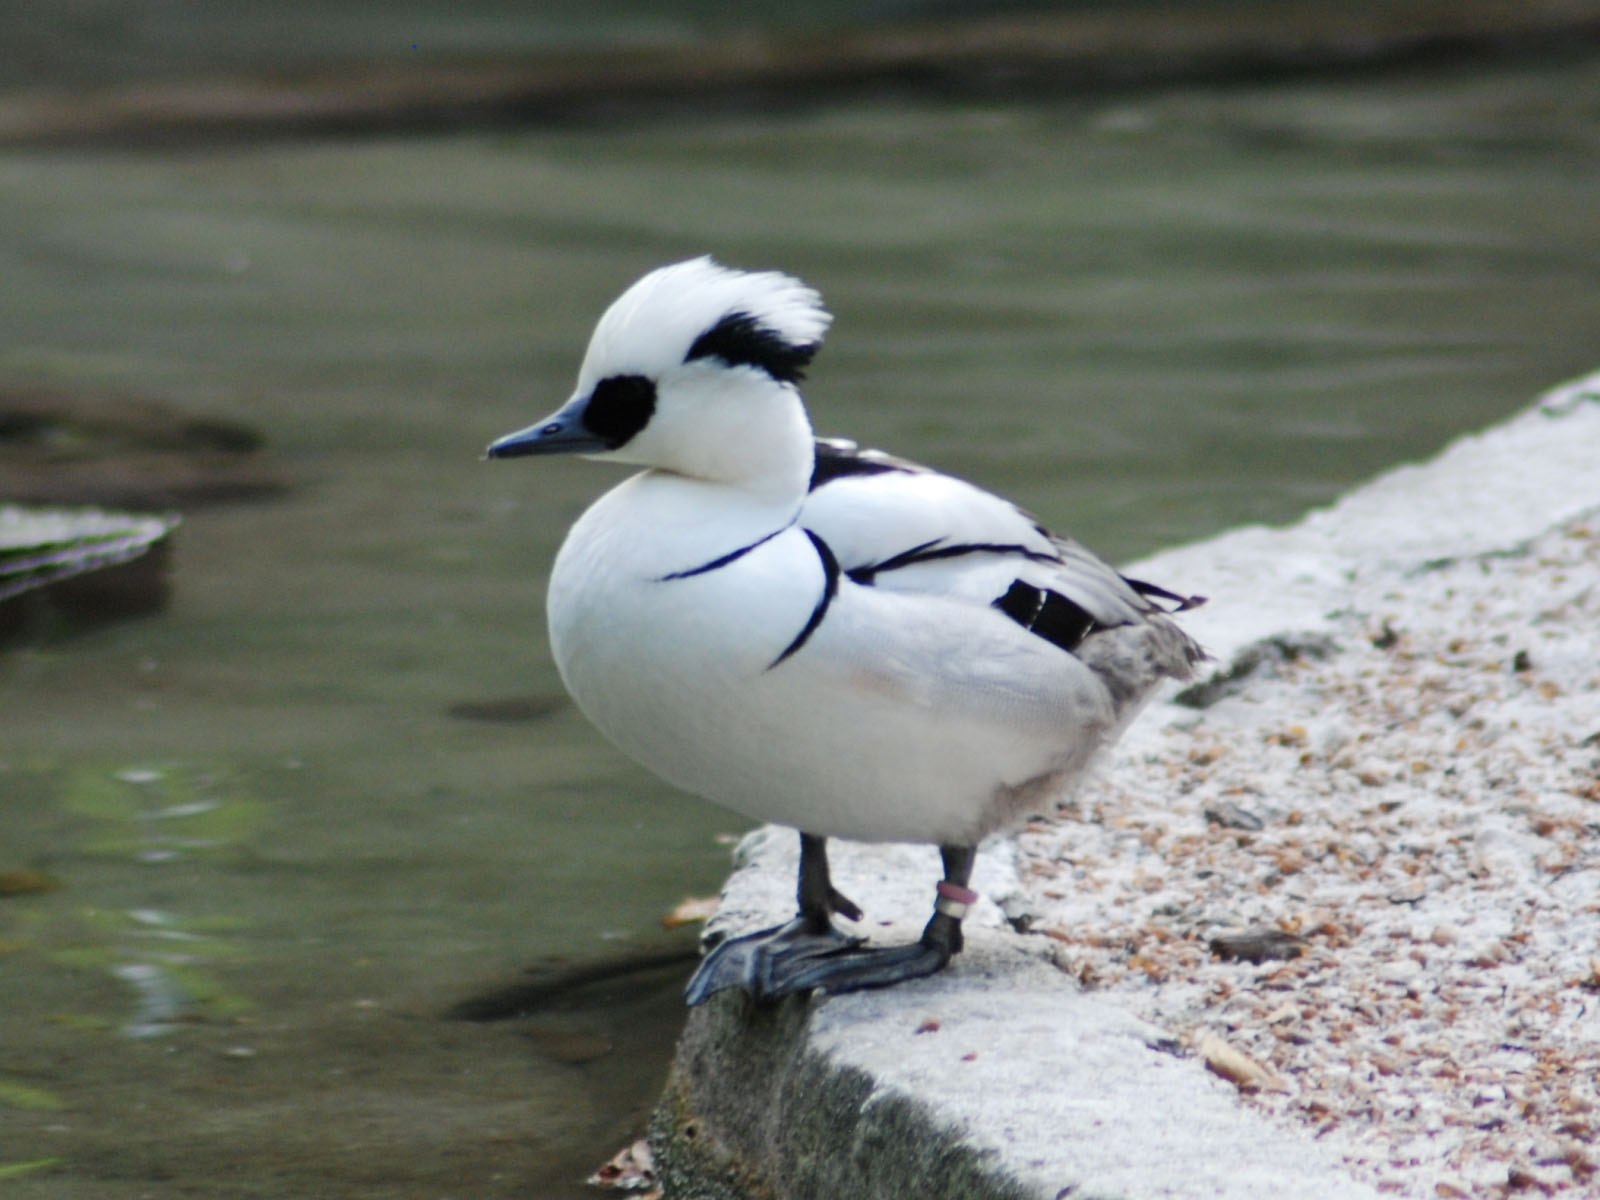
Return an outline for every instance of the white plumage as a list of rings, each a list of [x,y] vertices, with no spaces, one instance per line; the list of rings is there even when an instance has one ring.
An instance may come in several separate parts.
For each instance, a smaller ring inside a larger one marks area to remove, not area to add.
[[[573,450],[646,468],[606,494],[575,523],[554,563],[548,604],[551,644],[563,679],[583,712],[618,746],[672,784],[758,820],[791,825],[808,835],[974,847],[983,836],[1051,803],[1113,739],[1164,678],[1186,678],[1202,655],[1155,601],[1189,602],[1153,586],[1126,580],[1079,545],[1053,536],[1013,505],[968,483],[844,442],[814,440],[796,385],[831,321],[816,293],[788,275],[731,271],[703,258],[658,269],[631,286],[599,320],[571,401],[550,419],[494,443],[491,457]]]

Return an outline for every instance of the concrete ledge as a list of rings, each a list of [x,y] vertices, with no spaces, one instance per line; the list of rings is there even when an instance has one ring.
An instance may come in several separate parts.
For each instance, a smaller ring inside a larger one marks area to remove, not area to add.
[[[1298,1133],[1275,1127],[1239,1107],[1232,1087],[1184,1056],[1165,1032],[1085,992],[1048,961],[1044,941],[1011,933],[991,903],[979,912],[965,952],[940,976],[879,992],[794,999],[762,1009],[726,992],[690,1015],[651,1135],[667,1196],[680,1200],[788,1200],[809,1197],[856,1200],[1059,1200],[1065,1196],[1271,1198],[1313,1194],[1324,1200],[1373,1200],[1377,1193],[1345,1176],[1332,1153]],[[902,914],[872,931],[874,939],[889,942],[915,937],[938,866],[931,848],[839,845],[833,854],[836,880],[872,911]],[[744,929],[788,915],[795,856],[792,832],[765,828],[746,840],[718,922]],[[985,847],[978,883],[1004,892],[1011,858],[1004,842]]]

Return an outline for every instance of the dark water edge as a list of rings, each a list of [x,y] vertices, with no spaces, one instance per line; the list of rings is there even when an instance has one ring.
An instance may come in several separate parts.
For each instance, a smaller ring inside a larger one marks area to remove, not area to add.
[[[132,84],[61,87],[57,78],[13,65],[12,79],[41,78],[33,88],[13,86],[0,115],[0,145],[166,145],[246,138],[423,132],[556,122],[661,119],[719,111],[774,111],[900,96],[1031,99],[1194,83],[1230,83],[1572,53],[1600,44],[1600,8],[1587,0],[1454,0],[1394,0],[1389,4],[1333,5],[1312,0],[1276,0],[1272,3],[1135,3],[1054,7],[1020,5],[959,17],[926,4],[888,21],[820,12],[807,21],[758,9],[736,28],[693,20],[693,6],[678,6],[681,24],[617,38],[632,27],[624,15],[605,46],[603,33],[531,45],[519,54],[488,50],[505,39],[459,45],[460,30],[442,43],[404,12],[360,58],[333,62],[327,45],[307,46],[304,32],[274,41],[270,72],[251,72],[248,53],[230,74],[207,77],[187,59],[172,78],[143,78]],[[224,46],[232,29],[218,24]]]

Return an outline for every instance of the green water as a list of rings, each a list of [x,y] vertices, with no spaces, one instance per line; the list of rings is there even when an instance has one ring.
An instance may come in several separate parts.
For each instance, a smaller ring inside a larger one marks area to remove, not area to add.
[[[559,697],[542,630],[542,578],[566,525],[616,475],[585,462],[480,463],[484,443],[564,399],[593,319],[617,290],[653,264],[708,250],[737,265],[786,267],[824,289],[838,322],[807,389],[817,424],[990,483],[1117,559],[1249,521],[1286,521],[1376,471],[1501,417],[1600,359],[1599,61],[1590,60],[1364,80],[1193,90],[1056,103],[943,106],[891,99],[845,108],[500,134],[151,151],[0,152],[0,381],[148,393],[261,427],[296,486],[282,501],[196,511],[178,535],[175,602],[163,616],[6,652],[0,661],[0,867],[48,871],[58,889],[0,899],[0,1179],[18,1197],[253,1196],[581,1196],[580,1177],[638,1131],[677,1023],[674,979],[654,977],[587,1006],[489,1025],[444,1020],[446,1009],[538,962],[681,944],[657,919],[683,896],[715,891],[738,820],[671,792],[616,756]],[[530,698],[530,719],[494,722],[451,715],[457,705]]]

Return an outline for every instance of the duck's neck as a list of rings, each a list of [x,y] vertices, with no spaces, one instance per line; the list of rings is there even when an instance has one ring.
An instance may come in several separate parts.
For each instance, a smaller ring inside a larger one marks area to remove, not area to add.
[[[739,433],[729,437],[709,466],[706,478],[740,490],[760,503],[797,508],[807,494],[814,465],[814,441],[812,428],[797,395],[791,403],[763,414]]]
[[[800,397],[792,387],[767,385],[727,394],[714,409],[715,417],[675,440],[671,454],[648,464],[728,493],[726,502],[736,506],[796,511],[807,494],[814,461],[814,436]]]

